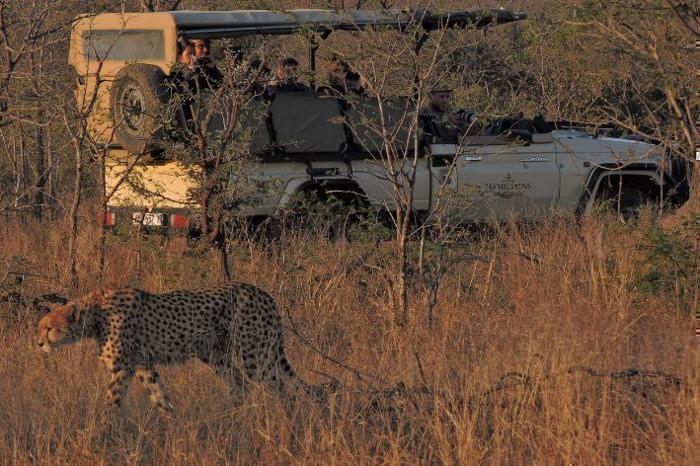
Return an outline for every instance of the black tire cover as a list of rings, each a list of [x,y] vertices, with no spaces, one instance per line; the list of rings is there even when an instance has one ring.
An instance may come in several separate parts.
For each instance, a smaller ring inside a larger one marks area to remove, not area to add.
[[[163,113],[166,109],[167,97],[167,89],[165,83],[165,75],[157,66],[145,64],[133,64],[125,67],[117,74],[111,88],[111,115],[114,126],[114,138],[116,142],[129,152],[136,153],[147,151],[154,141],[162,136],[163,130],[161,122]]]

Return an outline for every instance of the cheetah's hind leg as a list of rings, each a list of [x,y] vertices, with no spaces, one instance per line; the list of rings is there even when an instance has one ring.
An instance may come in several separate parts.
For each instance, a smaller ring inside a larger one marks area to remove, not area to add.
[[[215,351],[204,357],[199,358],[206,363],[221,377],[227,382],[233,395],[239,400],[244,400],[248,391],[248,382],[245,376],[239,368],[231,361],[231,356],[227,353]]]

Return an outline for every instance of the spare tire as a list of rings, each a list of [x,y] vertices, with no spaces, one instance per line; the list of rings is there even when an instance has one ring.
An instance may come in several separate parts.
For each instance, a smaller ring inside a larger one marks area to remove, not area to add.
[[[114,127],[114,140],[130,153],[141,153],[153,147],[154,140],[162,137],[164,132],[162,122],[168,99],[167,87],[165,83],[165,74],[156,66],[144,64],[133,64],[125,67],[117,74],[111,88],[111,114]]]

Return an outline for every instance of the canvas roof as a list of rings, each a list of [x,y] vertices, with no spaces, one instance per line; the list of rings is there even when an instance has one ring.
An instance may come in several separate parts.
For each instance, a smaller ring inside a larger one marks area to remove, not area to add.
[[[338,30],[355,30],[370,27],[382,27],[400,29],[413,22],[419,23],[428,31],[444,27],[473,27],[482,28],[492,24],[501,24],[525,19],[527,14],[519,12],[514,13],[503,9],[477,9],[434,13],[427,10],[355,10],[339,11],[315,9],[300,9],[283,11],[255,10],[220,11],[205,12],[199,11],[179,11],[169,12],[181,34],[193,37],[231,37],[258,34],[288,34],[306,29],[319,32]]]

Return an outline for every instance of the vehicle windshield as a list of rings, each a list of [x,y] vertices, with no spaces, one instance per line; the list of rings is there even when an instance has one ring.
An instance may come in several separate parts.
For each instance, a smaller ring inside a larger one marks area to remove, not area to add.
[[[83,34],[84,48],[90,61],[121,61],[140,60],[149,61],[165,59],[165,45],[164,34],[162,30],[92,30]]]

